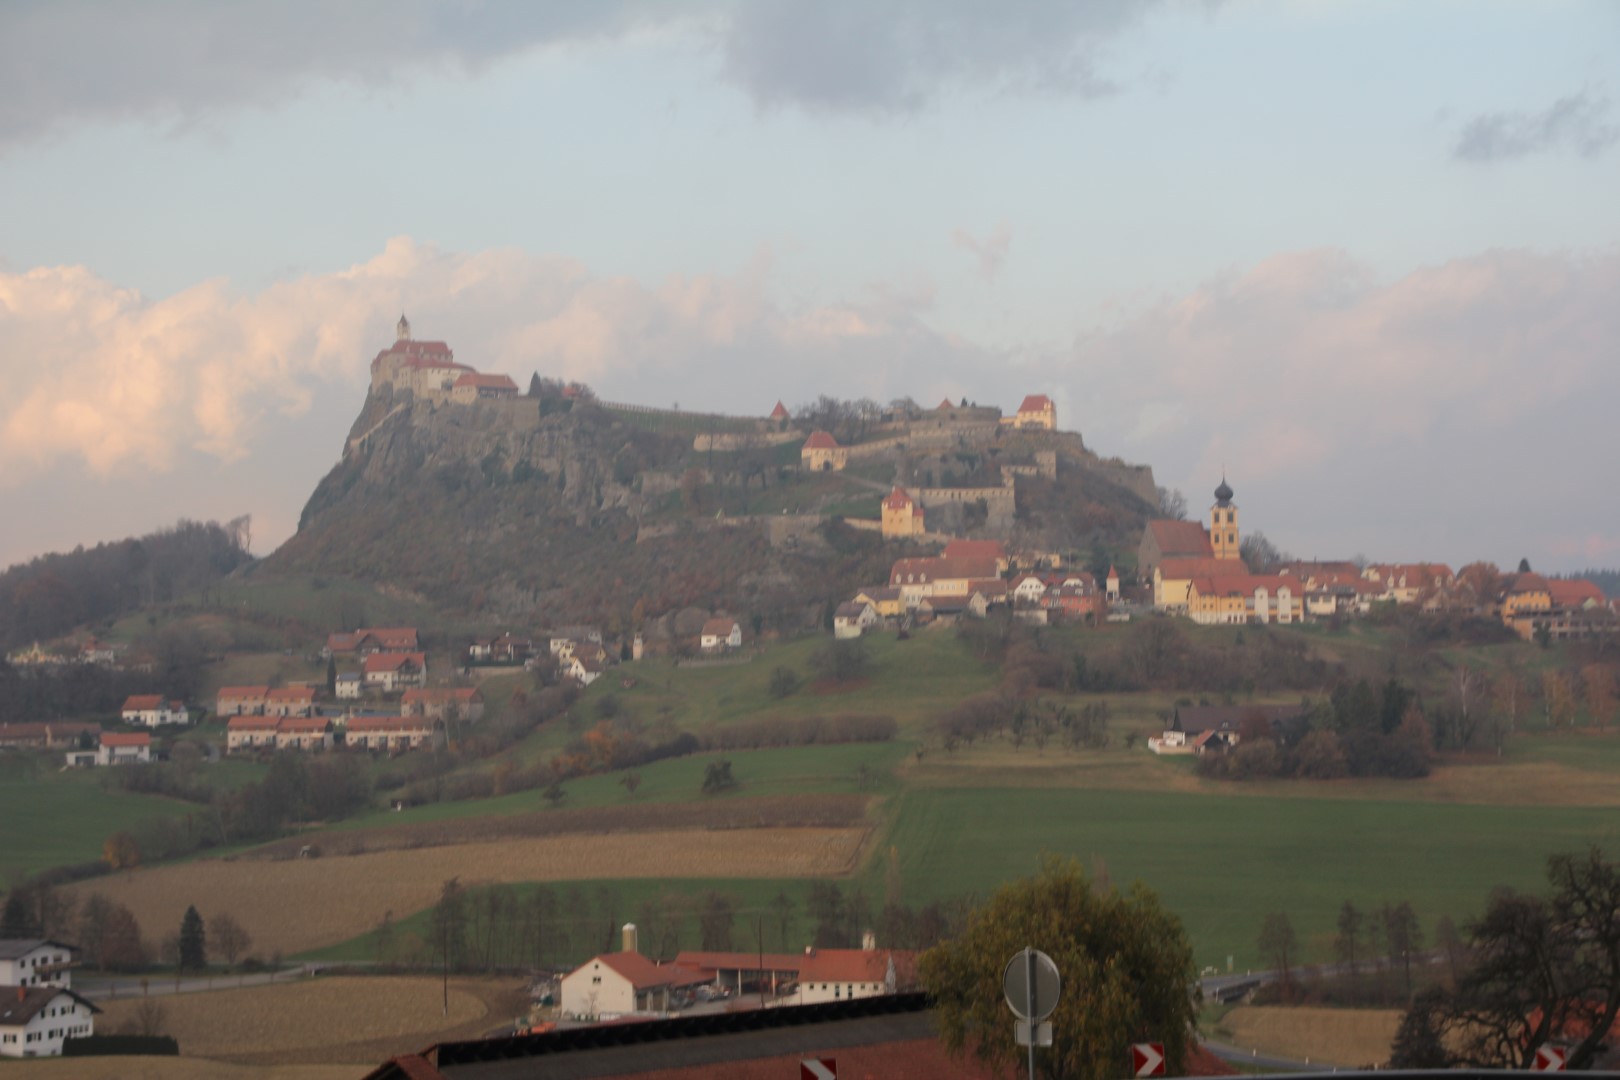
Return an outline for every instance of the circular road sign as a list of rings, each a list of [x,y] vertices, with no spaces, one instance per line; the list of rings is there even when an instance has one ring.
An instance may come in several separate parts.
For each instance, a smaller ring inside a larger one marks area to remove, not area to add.
[[[1003,985],[1006,999],[1013,1012],[1018,1018],[1035,1023],[1046,1020],[1054,1011],[1061,992],[1061,979],[1056,965],[1048,955],[1038,950],[1026,949],[1013,956],[1006,966]]]

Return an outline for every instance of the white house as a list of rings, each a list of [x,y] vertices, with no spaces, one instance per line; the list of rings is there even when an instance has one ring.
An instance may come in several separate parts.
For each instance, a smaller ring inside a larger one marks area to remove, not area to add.
[[[1015,602],[1031,605],[1038,604],[1048,589],[1046,585],[1037,575],[1027,574],[1017,580],[1012,589],[1012,595]]]
[[[387,693],[408,687],[425,685],[427,670],[426,655],[420,652],[378,652],[365,657],[363,672],[365,686]]]
[[[189,724],[189,715],[183,702],[166,699],[160,695],[132,695],[126,699],[121,711],[121,719],[126,723],[152,727],[169,724]]]
[[[335,682],[335,697],[340,700],[357,700],[362,696],[363,684],[363,679],[360,673],[344,673],[338,675]]]
[[[101,766],[146,763],[150,761],[151,735],[145,732],[124,734],[108,732],[101,734],[95,762]]]
[[[870,602],[856,601],[848,601],[839,605],[835,612],[833,628],[835,639],[847,639],[860,637],[864,631],[877,623],[878,619],[874,606]]]
[[[799,988],[798,1004],[810,1004],[876,996],[895,993],[899,978],[897,973],[894,953],[873,948],[860,949],[808,950],[798,972]]]
[[[86,1037],[93,1034],[93,1016],[100,1011],[93,1003],[71,990],[53,986],[7,988],[0,995],[0,1055],[19,1058],[61,1056],[63,1042],[69,1038]]]
[[[0,987],[7,988],[19,987],[52,986],[63,989],[71,989],[71,969],[75,947],[48,939],[0,939]]]
[[[675,991],[713,982],[711,974],[675,964],[656,964],[634,951],[597,955],[561,980],[561,1010],[565,1016],[596,1019],[636,1013],[668,1011]]]
[[[716,617],[705,621],[702,627],[700,637],[700,651],[707,653],[716,653],[740,648],[743,640],[740,623],[735,619],[727,617]]]
[[[576,680],[583,686],[590,686],[604,671],[607,664],[601,659],[581,653],[571,653],[561,667],[562,674]]]

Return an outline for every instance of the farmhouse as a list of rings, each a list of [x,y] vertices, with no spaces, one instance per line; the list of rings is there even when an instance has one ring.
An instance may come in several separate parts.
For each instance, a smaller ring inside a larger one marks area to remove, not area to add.
[[[867,603],[872,605],[879,618],[897,618],[904,614],[905,610],[902,599],[901,592],[898,588],[881,587],[879,588],[863,588],[854,595],[853,600],[858,603]]]
[[[100,1011],[90,1000],[69,989],[53,986],[19,987],[0,996],[0,1056],[20,1058],[60,1056],[64,1040],[93,1035],[93,1016]]]
[[[19,987],[52,986],[64,989],[71,988],[72,953],[79,951],[74,947],[53,940],[31,939],[0,939],[0,987]]]
[[[812,433],[801,448],[801,465],[807,471],[815,472],[830,471],[842,471],[847,465],[849,452],[847,448],[839,445],[831,434],[819,430]]]
[[[364,683],[366,687],[388,693],[408,687],[420,687],[426,682],[427,663],[425,654],[420,652],[377,652],[365,657],[363,668]]]
[[[833,629],[835,638],[840,640],[860,637],[864,631],[879,622],[876,611],[871,602],[855,601],[848,601],[839,605],[835,612]]]
[[[561,1010],[565,1016],[597,1019],[640,1013],[669,1011],[674,992],[713,982],[714,975],[679,964],[655,964],[634,950],[597,955],[561,980]],[[627,929],[627,936],[633,941],[634,931]]]
[[[362,628],[350,633],[336,633],[329,635],[322,655],[355,654],[363,657],[379,652],[413,652],[419,649],[418,631],[414,628]]]
[[[146,732],[124,734],[109,732],[101,734],[95,762],[101,766],[148,763],[151,759],[151,735]]]
[[[1178,706],[1172,718],[1171,726],[1160,735],[1147,739],[1148,750],[1157,754],[1201,754],[1233,748],[1242,740],[1245,727],[1257,727],[1280,735],[1304,723],[1305,709],[1298,705],[1247,705],[1243,706]]]
[[[470,661],[477,662],[502,664],[509,663],[520,663],[535,655],[536,649],[534,641],[526,637],[521,637],[506,632],[496,637],[475,639],[469,647],[468,654]]]
[[[415,688],[406,690],[401,700],[402,714],[410,716],[423,716],[437,720],[445,720],[453,713],[456,718],[468,721],[478,721],[484,716],[484,699],[478,688]]]
[[[874,948],[808,950],[798,973],[799,990],[798,1003],[805,1004],[847,1000],[895,993],[899,977],[896,966],[896,953],[878,950]],[[908,959],[910,954],[899,954]]]
[[[699,645],[703,653],[720,653],[740,648],[742,644],[742,632],[740,623],[735,618],[725,617],[715,617],[705,621],[701,629]]]
[[[997,578],[995,559],[985,558],[938,558],[899,559],[892,567],[889,585],[900,590],[903,606],[908,610],[916,608],[923,598],[967,597],[972,581]]]
[[[184,724],[189,722],[189,715],[183,702],[166,699],[160,695],[134,695],[127,698],[122,707],[121,718],[125,723],[154,727],[170,724]]]
[[[562,674],[577,681],[583,686],[590,686],[606,669],[606,660],[598,656],[581,651],[570,655],[561,666]]]
[[[345,723],[345,746],[394,752],[416,749],[442,739],[443,726],[440,722],[423,717],[387,716],[383,717],[352,717]]]

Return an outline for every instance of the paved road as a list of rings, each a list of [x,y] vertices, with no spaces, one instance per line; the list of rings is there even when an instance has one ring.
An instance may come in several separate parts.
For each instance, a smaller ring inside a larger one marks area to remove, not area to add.
[[[158,996],[299,981],[311,974],[303,964],[271,972],[248,974],[222,974],[199,977],[188,976],[177,979],[171,975],[157,975],[145,977],[135,976],[109,977],[78,975],[74,981],[74,990],[93,1000],[103,1000],[147,996]]]

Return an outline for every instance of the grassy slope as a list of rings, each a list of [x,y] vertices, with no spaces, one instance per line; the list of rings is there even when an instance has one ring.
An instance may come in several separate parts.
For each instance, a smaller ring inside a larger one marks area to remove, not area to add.
[[[36,774],[33,778],[0,781],[0,820],[8,823],[0,850],[0,879],[8,880],[55,866],[93,861],[101,857],[103,840],[112,833],[156,817],[182,817],[197,810],[195,806],[172,799],[103,791],[93,770],[76,770],[57,774]]]

